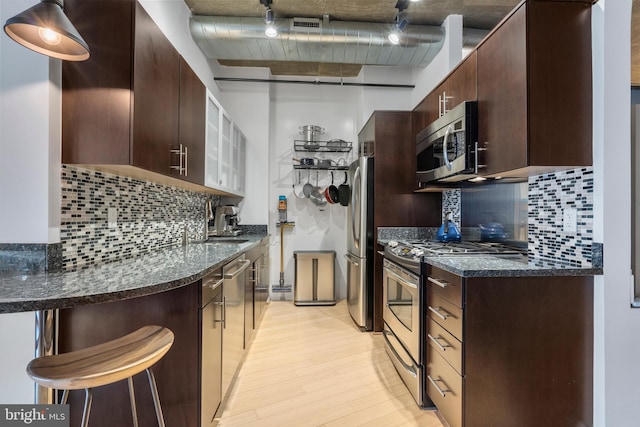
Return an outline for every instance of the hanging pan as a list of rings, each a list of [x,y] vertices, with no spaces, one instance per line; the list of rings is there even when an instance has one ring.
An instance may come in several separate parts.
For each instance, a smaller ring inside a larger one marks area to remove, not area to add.
[[[331,185],[326,188],[325,191],[325,197],[327,201],[331,204],[339,203],[340,201],[339,190],[334,184],[334,179],[333,170],[331,173]]]
[[[347,173],[345,170],[345,174],[344,181],[338,188],[339,196],[339,201],[340,205],[344,206],[348,206],[351,194],[349,185],[347,183]]]

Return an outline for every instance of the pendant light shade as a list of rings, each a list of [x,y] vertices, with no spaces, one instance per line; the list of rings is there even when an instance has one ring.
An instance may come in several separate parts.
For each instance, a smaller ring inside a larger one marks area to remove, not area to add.
[[[59,59],[71,61],[82,61],[88,59],[90,54],[88,45],[80,35],[63,11],[63,0],[41,0],[40,3],[7,20],[4,26],[5,33],[14,40],[24,46],[39,53]]]

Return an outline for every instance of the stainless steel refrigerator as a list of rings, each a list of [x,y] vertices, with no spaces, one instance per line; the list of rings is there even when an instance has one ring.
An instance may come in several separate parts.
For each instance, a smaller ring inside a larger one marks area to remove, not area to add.
[[[348,260],[347,273],[347,302],[349,313],[358,327],[365,332],[373,329],[373,286],[374,276],[373,271],[374,249],[373,204],[373,176],[374,161],[373,157],[360,157],[349,166],[349,180],[351,184],[351,197],[347,211],[347,252],[344,257]]]

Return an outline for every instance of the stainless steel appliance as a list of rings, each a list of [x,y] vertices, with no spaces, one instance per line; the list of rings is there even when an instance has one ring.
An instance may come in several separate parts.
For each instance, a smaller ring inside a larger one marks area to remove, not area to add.
[[[423,322],[422,292],[419,286],[419,275],[385,259],[383,265],[383,288],[384,308],[383,312],[384,326],[383,334],[386,351],[403,381],[419,406],[424,407],[424,369],[421,345]]]
[[[484,148],[478,148],[477,101],[465,101],[458,105],[416,135],[416,154],[417,162],[416,177],[419,188],[432,181],[453,182],[467,179],[477,176],[479,168],[483,168],[481,154]]]
[[[222,267],[222,271],[224,280],[223,286],[224,319],[223,342],[222,388],[222,396],[225,396],[240,364],[244,355],[244,325],[245,321],[244,314],[245,308],[244,304],[245,288],[245,272],[251,262],[245,259],[244,254]]]
[[[350,315],[361,330],[373,330],[373,283],[374,279],[373,268],[374,251],[373,218],[373,170],[374,166],[373,157],[360,157],[350,165],[349,170],[350,181],[352,186],[350,202],[347,211],[347,252],[345,256],[348,262],[347,271],[347,304]]]
[[[386,351],[403,381],[420,407],[433,407],[432,403],[426,394],[425,378],[426,356],[426,320],[425,309],[428,303],[425,290],[428,278],[425,257],[465,255],[487,255],[505,257],[523,257],[527,248],[487,242],[443,242],[419,240],[408,241],[392,242],[385,246],[383,268],[383,299],[384,339]]]
[[[239,217],[238,219],[239,209],[237,206],[225,205],[227,206],[220,206],[215,208],[214,233],[217,236],[235,236],[241,234],[241,231],[238,227]]]
[[[219,270],[206,276],[202,280],[202,304],[200,310],[201,342],[201,426],[215,426],[214,418],[222,398],[222,342],[224,323],[224,305],[222,287],[223,280],[222,272]]]

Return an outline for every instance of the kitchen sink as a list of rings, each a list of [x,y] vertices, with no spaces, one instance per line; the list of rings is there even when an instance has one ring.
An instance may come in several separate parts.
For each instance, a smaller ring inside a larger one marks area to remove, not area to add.
[[[226,238],[222,237],[224,238],[210,238],[204,243],[210,244],[223,243],[227,244],[228,243],[234,243],[238,244],[248,242],[249,240],[250,239],[234,238]]]

